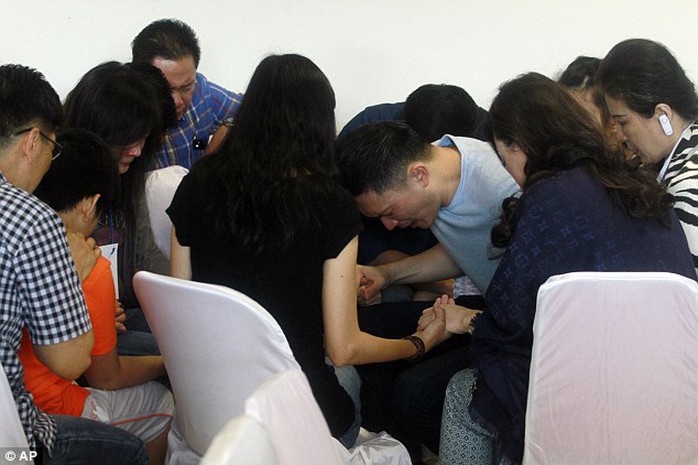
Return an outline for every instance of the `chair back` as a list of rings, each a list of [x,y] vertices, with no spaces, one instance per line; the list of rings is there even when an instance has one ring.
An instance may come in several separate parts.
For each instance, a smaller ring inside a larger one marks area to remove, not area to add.
[[[162,354],[172,386],[177,408],[176,418],[178,429],[191,448],[201,456],[205,453],[213,438],[230,420],[244,413],[245,399],[261,384],[278,372],[300,368],[279,325],[269,313],[251,298],[227,287],[183,280],[142,271],[134,275],[134,288]]]
[[[145,195],[149,218],[155,244],[168,259],[170,258],[170,251],[172,224],[170,219],[166,212],[182,179],[188,172],[187,168],[177,165],[174,165],[152,171],[146,174]]]
[[[524,457],[523,463],[529,465],[698,464],[698,284],[682,276],[658,272],[576,272],[552,277],[539,289],[533,333],[534,337],[527,406]]]
[[[2,447],[23,448],[28,448],[28,442],[22,425],[19,416],[12,392],[4,370],[0,364],[0,418],[2,418],[2,424],[0,427],[0,444]]]
[[[199,465],[278,465],[279,462],[267,431],[262,423],[247,415],[242,415],[230,421],[216,436],[201,461]]]
[[[305,374],[300,370],[288,370],[276,375],[253,392],[246,402],[245,407],[246,414],[260,421],[266,428],[279,460],[279,465],[304,465],[309,464],[342,465],[336,446],[343,448],[332,436],[322,413],[313,395]]]

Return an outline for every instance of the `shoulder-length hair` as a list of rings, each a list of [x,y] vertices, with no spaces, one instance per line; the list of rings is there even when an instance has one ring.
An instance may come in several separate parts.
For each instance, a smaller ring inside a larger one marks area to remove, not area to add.
[[[232,127],[225,141],[217,153],[202,159],[193,169],[210,202],[208,208],[216,218],[218,227],[225,227],[238,245],[258,250],[288,246],[301,226],[314,218],[312,205],[318,196],[328,191],[329,183],[336,182],[336,171],[333,154],[333,145],[336,134],[334,111],[335,97],[329,81],[319,68],[308,58],[294,54],[268,56],[262,60],[254,72]]]
[[[115,162],[119,159],[121,150],[139,140],[146,139],[146,143],[141,156],[134,159],[126,173],[122,175],[122,193],[119,207],[128,224],[135,225],[137,214],[137,207],[144,190],[146,171],[154,167],[155,148],[159,147],[161,140],[148,140],[152,137],[160,138],[163,125],[161,112],[158,98],[153,87],[138,71],[126,65],[113,61],[101,64],[93,68],[84,75],[76,86],[68,95],[64,103],[64,127],[86,129],[98,134],[112,150]]]
[[[665,219],[673,200],[653,178],[650,174],[627,160],[619,147],[611,145],[589,113],[558,83],[538,73],[528,73],[504,84],[492,104],[487,123],[487,133],[490,140],[499,139],[505,144],[516,143],[526,155],[524,191],[543,179],[565,170],[582,165],[601,182],[609,194],[633,217],[653,217]],[[503,205],[504,212],[503,221],[493,229],[492,237],[494,245],[503,246],[508,243],[515,221],[512,211],[517,203],[507,198]]]

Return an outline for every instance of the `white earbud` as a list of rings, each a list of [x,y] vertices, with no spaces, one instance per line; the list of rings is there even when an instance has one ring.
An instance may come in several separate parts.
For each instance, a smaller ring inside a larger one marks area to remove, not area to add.
[[[665,135],[669,136],[673,134],[673,128],[666,114],[661,114],[658,118],[660,124]]]

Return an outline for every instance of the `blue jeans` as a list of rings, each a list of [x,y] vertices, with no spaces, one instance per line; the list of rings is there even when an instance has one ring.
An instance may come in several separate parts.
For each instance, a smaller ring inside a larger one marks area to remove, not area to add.
[[[51,455],[50,457],[44,448],[43,457],[43,464],[48,465],[91,465],[95,464],[106,465],[140,465],[148,463],[148,456],[143,442],[134,435],[116,427],[79,417],[63,415],[52,415],[57,424],[57,435]]]
[[[343,367],[333,367],[334,371],[339,383],[351,397],[355,407],[355,417],[353,423],[343,436],[337,439],[347,448],[351,448],[355,443],[359,433],[362,424],[360,397],[361,381],[357,372],[353,366],[345,366]]]

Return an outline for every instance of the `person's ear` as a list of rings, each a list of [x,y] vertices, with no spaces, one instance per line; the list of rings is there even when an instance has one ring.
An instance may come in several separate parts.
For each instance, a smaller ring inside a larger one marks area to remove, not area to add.
[[[20,143],[20,147],[23,159],[33,165],[35,161],[41,155],[42,149],[40,132],[38,128],[32,128],[32,129],[23,134]]]
[[[674,130],[671,122],[672,120],[673,112],[670,106],[664,103],[660,103],[655,106],[654,114],[661,128],[663,133],[667,136],[671,136],[674,132]]]
[[[78,205],[78,209],[81,215],[81,220],[86,224],[91,222],[96,215],[96,204],[101,195],[102,194],[95,194],[95,195],[86,197],[82,199]]]
[[[411,165],[409,174],[420,186],[425,187],[429,186],[430,180],[430,175],[429,168],[424,164],[418,162]]]

